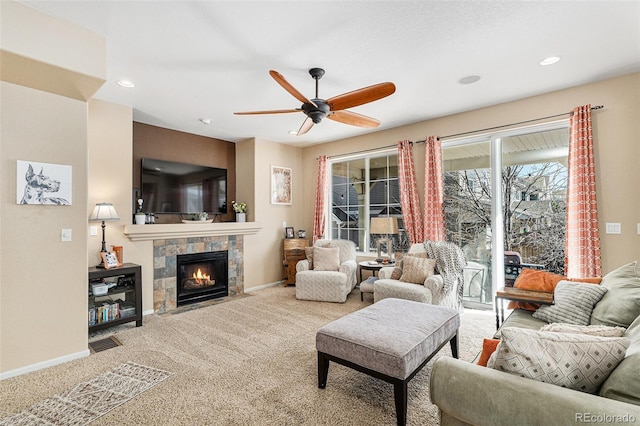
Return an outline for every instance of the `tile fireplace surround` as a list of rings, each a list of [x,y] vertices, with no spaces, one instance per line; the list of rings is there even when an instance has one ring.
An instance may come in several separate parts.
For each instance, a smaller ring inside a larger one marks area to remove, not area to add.
[[[244,259],[243,236],[220,236],[198,237],[154,240],[153,245],[154,270],[153,277],[154,311],[159,314],[175,309],[177,305],[177,255],[219,251],[228,251],[228,295],[233,296],[244,293]]]
[[[125,225],[124,232],[132,241],[153,241],[153,289],[154,309],[155,313],[163,313],[176,309],[177,304],[176,255],[181,254],[188,254],[224,250],[228,251],[228,285],[229,297],[244,293],[244,236],[255,234],[262,228],[260,224],[253,222],[238,223],[183,224],[131,225]]]

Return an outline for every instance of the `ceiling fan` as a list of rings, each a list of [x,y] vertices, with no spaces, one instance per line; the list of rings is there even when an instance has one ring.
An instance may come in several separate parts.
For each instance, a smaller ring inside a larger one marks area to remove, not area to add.
[[[380,124],[379,120],[360,114],[345,110],[347,109],[372,102],[388,96],[395,92],[395,85],[390,82],[381,83],[363,88],[330,98],[326,100],[318,97],[318,82],[326,72],[320,68],[312,68],[308,72],[314,80],[316,89],[315,98],[309,99],[303,95],[289,83],[281,74],[274,70],[268,71],[273,79],[298,100],[304,103],[300,108],[293,109],[243,112],[235,112],[236,115],[271,114],[302,112],[307,116],[296,135],[306,134],[315,124],[319,124],[324,117],[339,122],[360,127],[373,128]]]

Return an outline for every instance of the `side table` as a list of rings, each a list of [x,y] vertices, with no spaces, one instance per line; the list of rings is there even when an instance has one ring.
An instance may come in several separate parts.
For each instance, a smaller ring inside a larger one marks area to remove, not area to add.
[[[360,261],[359,264],[359,282],[363,282],[362,273],[363,270],[367,270],[372,271],[374,277],[378,271],[384,267],[393,266],[396,264],[394,263],[380,263],[373,261]]]
[[[554,302],[552,293],[527,290],[511,287],[503,287],[496,292],[495,300],[496,320],[496,328],[499,329],[501,322],[504,322],[504,310],[503,301],[506,300],[533,303],[545,305],[552,305]],[[500,299],[500,306],[498,306],[498,299]]]

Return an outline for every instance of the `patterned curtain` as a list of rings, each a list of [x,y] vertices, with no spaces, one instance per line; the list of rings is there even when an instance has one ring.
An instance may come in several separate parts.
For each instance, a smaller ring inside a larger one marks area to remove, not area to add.
[[[565,257],[565,273],[570,278],[577,278],[601,276],[601,265],[594,164],[593,141],[591,123],[591,105],[585,105],[574,109],[570,118],[570,131],[568,164],[569,168],[568,182],[566,228]]]
[[[316,189],[313,237],[313,242],[319,239],[323,238],[325,229],[326,179],[326,174],[327,160],[326,156],[323,155],[318,158],[318,167]]]
[[[425,174],[424,197],[424,235],[426,240],[437,241],[446,241],[445,226],[444,203],[444,187],[442,161],[442,150],[440,140],[434,136],[429,136],[425,142]]]
[[[422,217],[417,189],[417,184],[414,165],[412,146],[408,140],[398,142],[399,191],[400,189],[400,201],[402,210],[404,227],[411,244],[413,244],[424,241],[424,231],[421,215]]]

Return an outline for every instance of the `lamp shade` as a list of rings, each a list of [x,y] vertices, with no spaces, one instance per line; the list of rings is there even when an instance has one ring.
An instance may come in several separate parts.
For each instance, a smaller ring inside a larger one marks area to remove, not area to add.
[[[115,209],[111,203],[97,203],[90,217],[89,221],[101,221],[118,220],[120,219]]]
[[[398,223],[397,218],[393,217],[377,217],[371,219],[370,233],[375,234],[398,234]]]

